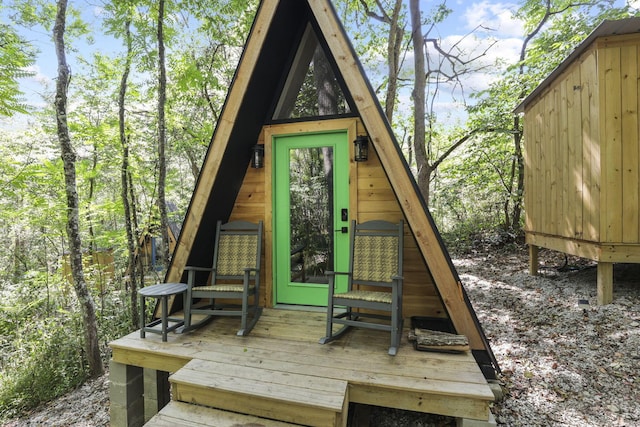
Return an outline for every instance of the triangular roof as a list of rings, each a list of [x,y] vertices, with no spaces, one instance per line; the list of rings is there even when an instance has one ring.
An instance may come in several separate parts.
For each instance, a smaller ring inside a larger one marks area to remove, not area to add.
[[[273,113],[284,89],[298,48],[309,25],[314,29],[318,40],[333,67],[354,115],[359,116],[366,129],[403,211],[407,224],[430,271],[447,312],[457,332],[466,335],[480,365],[500,371],[496,360],[413,176],[383,111],[330,1],[326,0],[262,0],[259,7],[204,162],[167,275],[166,281],[181,281],[185,265],[208,265],[211,261],[211,251],[197,249],[210,247],[214,237],[216,221],[229,219],[250,158],[251,148],[258,139],[263,125],[272,122]]]

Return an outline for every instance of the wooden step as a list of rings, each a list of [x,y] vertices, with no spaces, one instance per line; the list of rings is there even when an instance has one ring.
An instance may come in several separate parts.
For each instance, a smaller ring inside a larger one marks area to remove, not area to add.
[[[291,373],[286,362],[275,368],[264,369],[233,364],[231,361],[224,363],[194,359],[170,377],[174,400],[190,403],[291,423],[313,426],[346,426],[348,398],[347,400],[348,381],[325,378],[317,376]]]
[[[152,427],[201,427],[205,426],[228,427],[248,426],[263,427],[288,427],[297,425],[237,413],[180,402],[172,401],[167,405],[157,414],[146,423],[145,426]]]

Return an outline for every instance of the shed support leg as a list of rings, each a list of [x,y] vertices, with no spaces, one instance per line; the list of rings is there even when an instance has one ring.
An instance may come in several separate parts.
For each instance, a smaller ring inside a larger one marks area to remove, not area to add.
[[[599,305],[605,305],[611,303],[613,300],[613,263],[599,261],[597,267],[597,301]]]
[[[169,373],[162,371],[146,368],[144,368],[144,415],[145,423],[147,422],[163,408],[170,400],[170,392]]]
[[[144,422],[143,369],[139,367],[119,363],[111,360],[109,370],[110,392],[110,425],[116,427],[135,427],[142,426]]]
[[[529,271],[530,275],[535,276],[539,275],[538,274],[538,267],[539,261],[538,257],[539,253],[539,247],[534,245],[529,245]]]

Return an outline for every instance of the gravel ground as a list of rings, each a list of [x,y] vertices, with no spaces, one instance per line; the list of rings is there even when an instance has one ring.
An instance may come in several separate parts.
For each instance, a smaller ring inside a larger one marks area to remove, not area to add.
[[[501,383],[506,396],[492,408],[498,424],[504,426],[640,426],[640,265],[615,265],[614,303],[606,306],[596,306],[596,270],[593,263],[541,250],[541,276],[528,276],[526,251],[522,248],[507,251],[482,252],[462,257],[454,257],[454,262],[502,369]],[[88,383],[69,394],[47,404],[21,419],[10,422],[4,426],[108,426],[108,380],[104,377]],[[374,411],[366,416],[369,426],[447,426],[456,424],[444,417],[427,417],[401,411]]]
[[[528,273],[526,252],[498,255],[488,255],[454,260],[502,369],[502,383],[506,393],[505,399],[494,406],[493,411],[499,425],[512,426],[640,426],[640,265],[616,265],[614,269],[614,302],[605,306],[596,306],[596,264],[573,258],[542,250],[540,276],[532,277]]]

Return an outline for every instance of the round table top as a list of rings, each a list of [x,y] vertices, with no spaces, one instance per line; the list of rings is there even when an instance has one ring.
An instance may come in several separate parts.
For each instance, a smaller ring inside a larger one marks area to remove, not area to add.
[[[181,283],[161,283],[141,288],[137,292],[147,297],[157,297],[173,295],[181,293],[187,290],[187,284]]]

